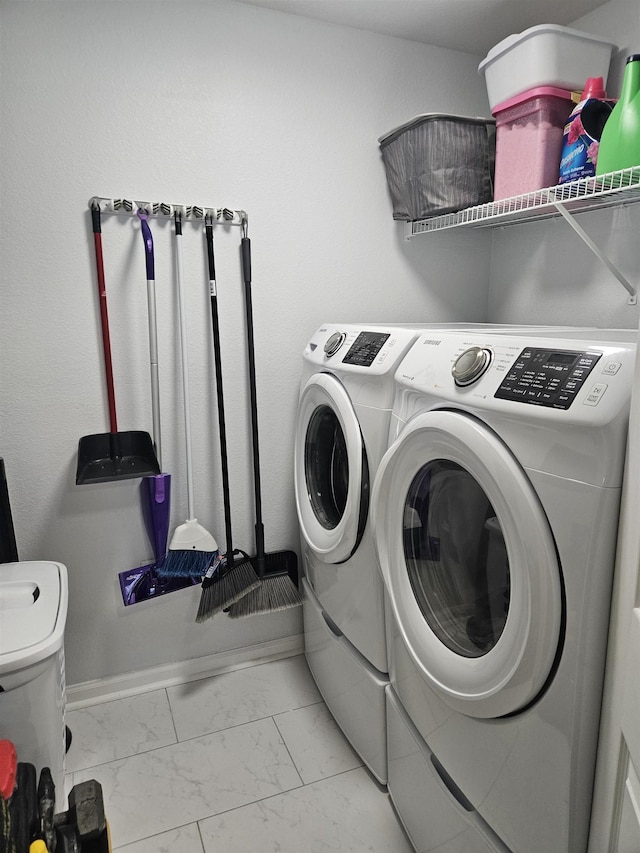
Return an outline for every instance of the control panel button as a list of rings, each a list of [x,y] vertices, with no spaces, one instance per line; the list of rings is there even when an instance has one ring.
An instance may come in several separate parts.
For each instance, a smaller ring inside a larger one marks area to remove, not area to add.
[[[604,383],[596,383],[591,389],[584,401],[585,405],[593,406],[597,405],[608,387],[608,385]]]
[[[611,361],[605,364],[601,372],[606,375],[615,375],[619,370],[621,366],[620,362]]]
[[[573,395],[569,393],[563,393],[558,394],[555,400],[557,407],[568,408],[573,400]]]
[[[345,333],[335,332],[326,340],[324,347],[325,356],[329,357],[333,356],[341,347],[346,337]]]
[[[457,386],[466,386],[473,383],[479,379],[487,369],[491,361],[491,351],[485,348],[475,346],[466,350],[457,358],[452,367],[452,375]]]

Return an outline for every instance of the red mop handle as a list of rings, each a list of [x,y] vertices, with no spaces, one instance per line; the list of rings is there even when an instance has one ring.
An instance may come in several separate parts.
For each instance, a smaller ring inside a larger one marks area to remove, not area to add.
[[[115,434],[118,430],[117,425],[115,396],[108,316],[107,306],[101,231],[100,208],[92,208],[92,215],[95,251],[99,302],[101,322],[104,359],[107,389],[110,426],[110,432]]]

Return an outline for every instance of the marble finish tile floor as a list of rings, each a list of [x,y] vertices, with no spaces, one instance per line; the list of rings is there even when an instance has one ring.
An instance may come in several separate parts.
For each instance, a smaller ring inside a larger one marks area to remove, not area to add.
[[[360,762],[329,713],[311,677],[303,655],[174,686],[67,712],[67,723],[74,737],[67,758],[67,789],[89,778],[101,782],[114,853],[389,853],[412,853],[386,794]]]

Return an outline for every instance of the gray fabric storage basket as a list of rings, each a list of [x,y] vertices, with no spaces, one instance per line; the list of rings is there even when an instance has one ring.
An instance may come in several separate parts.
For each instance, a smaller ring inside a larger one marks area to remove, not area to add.
[[[379,142],[393,204],[393,218],[397,220],[416,220],[491,201],[493,196],[493,170],[495,155],[495,120],[434,113],[418,116],[380,137]]]

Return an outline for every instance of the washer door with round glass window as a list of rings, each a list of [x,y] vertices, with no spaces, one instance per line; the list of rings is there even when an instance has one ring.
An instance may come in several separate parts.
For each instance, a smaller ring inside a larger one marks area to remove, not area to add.
[[[553,537],[544,511],[526,473],[500,438],[479,420],[457,411],[436,410],[417,415],[383,457],[376,479],[373,496],[373,520],[376,545],[389,601],[405,646],[423,678],[453,709],[478,718],[498,717],[518,711],[533,701],[543,688],[553,667],[560,641],[563,608],[561,576]]]
[[[358,547],[366,522],[369,506],[369,474],[364,445],[358,420],[349,397],[342,384],[332,374],[320,373],[312,377],[305,386],[300,397],[295,445],[295,489],[298,518],[305,541],[321,561],[328,563],[339,563],[349,558]]]

